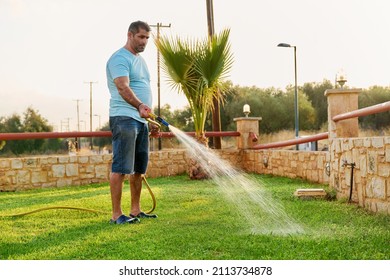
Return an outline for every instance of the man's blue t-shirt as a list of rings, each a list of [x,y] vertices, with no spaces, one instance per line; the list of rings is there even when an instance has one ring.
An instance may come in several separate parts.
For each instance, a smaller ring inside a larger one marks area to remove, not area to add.
[[[140,101],[150,107],[152,107],[152,94],[150,84],[150,75],[145,60],[139,55],[135,55],[126,49],[125,48],[121,48],[112,55],[109,59],[106,66],[107,83],[111,96],[110,101],[109,116],[126,116],[131,117],[141,122],[146,122],[146,119],[140,117],[137,108],[134,107],[126,102],[119,93],[114,81],[115,78],[126,76],[129,77],[130,82],[129,86],[133,91]]]

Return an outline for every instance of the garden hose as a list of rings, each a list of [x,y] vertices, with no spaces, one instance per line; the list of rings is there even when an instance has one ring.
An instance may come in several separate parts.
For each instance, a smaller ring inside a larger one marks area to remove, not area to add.
[[[110,214],[110,212],[92,209],[78,207],[68,206],[52,206],[50,207],[45,207],[30,211],[16,214],[0,215],[0,218],[13,217],[20,217],[32,214],[39,212],[50,210],[63,209],[72,210],[76,210],[94,213],[99,214]],[[156,206],[156,200],[155,196],[150,187],[150,186],[147,181],[145,176],[142,176],[144,182],[152,199],[152,208],[149,210],[144,212],[148,214],[149,214],[153,212],[155,210]]]
[[[0,217],[19,217],[28,215],[33,214],[39,212],[50,210],[60,209],[77,210],[95,213],[99,213],[106,214],[109,212],[106,212],[98,210],[84,208],[68,206],[53,206],[49,207],[45,207],[34,210],[27,212],[17,214],[1,215]]]
[[[163,126],[169,127],[170,124],[162,118],[161,117],[156,115],[152,113],[149,113],[149,116],[154,119],[152,121],[149,117],[147,120],[152,123],[155,124],[156,124],[160,127],[161,125],[159,124],[165,125]],[[156,122],[157,120],[158,122],[158,123]]]

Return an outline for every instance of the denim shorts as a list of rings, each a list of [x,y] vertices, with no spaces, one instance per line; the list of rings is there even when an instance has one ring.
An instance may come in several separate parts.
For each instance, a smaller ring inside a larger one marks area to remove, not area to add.
[[[113,117],[110,117],[109,122],[112,135],[113,163],[112,161],[112,173],[131,174],[135,173],[144,174],[146,173],[149,157],[149,135],[148,124],[140,122],[132,118],[123,116],[117,116]]]

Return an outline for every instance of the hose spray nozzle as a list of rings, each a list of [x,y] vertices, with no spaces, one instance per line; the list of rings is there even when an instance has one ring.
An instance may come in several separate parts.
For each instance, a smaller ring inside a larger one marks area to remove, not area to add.
[[[167,127],[169,127],[169,123],[164,120],[164,119],[159,116],[156,115],[152,113],[149,113],[150,117],[154,119],[163,125]]]

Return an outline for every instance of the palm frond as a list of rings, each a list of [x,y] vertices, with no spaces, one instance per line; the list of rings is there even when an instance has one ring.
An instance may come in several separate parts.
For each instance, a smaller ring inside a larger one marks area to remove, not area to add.
[[[196,133],[199,134],[203,133],[206,119],[213,106],[213,101],[214,97],[222,100],[223,80],[231,69],[233,62],[233,57],[230,48],[229,40],[230,30],[226,29],[219,34],[214,36],[209,40],[202,41],[194,40],[182,40],[178,37],[174,38],[163,37],[155,41],[157,47],[160,52],[163,59],[163,70],[168,76],[168,82],[172,88],[184,93],[190,105],[194,121]]]

